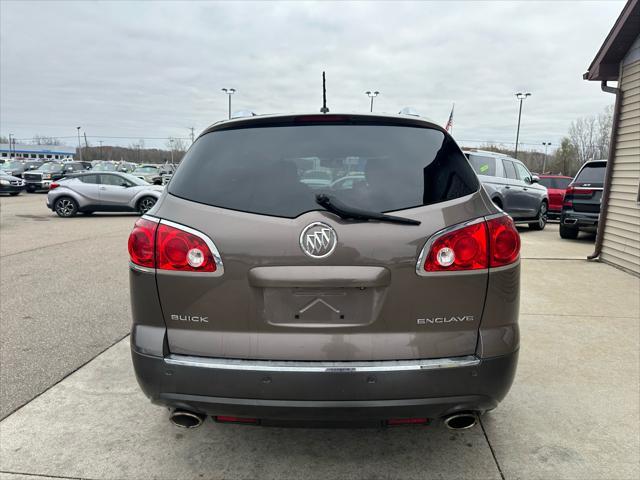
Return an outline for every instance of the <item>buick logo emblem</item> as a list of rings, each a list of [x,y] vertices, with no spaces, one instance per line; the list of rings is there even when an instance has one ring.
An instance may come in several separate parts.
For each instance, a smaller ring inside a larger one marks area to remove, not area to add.
[[[304,228],[300,236],[300,246],[304,253],[313,258],[324,258],[331,254],[335,249],[337,242],[337,235],[334,229],[330,226],[321,222],[314,222]]]

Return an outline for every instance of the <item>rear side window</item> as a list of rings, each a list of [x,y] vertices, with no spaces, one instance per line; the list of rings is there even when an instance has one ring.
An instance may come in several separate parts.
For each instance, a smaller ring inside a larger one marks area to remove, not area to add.
[[[478,190],[478,181],[464,156],[452,139],[439,131],[427,128],[378,125],[302,125],[247,128],[212,132],[200,138],[188,152],[170,183],[169,192],[176,196],[209,205],[258,214],[294,218],[308,211],[324,209],[315,202],[315,194],[328,193],[354,207],[383,212],[405,209],[440,202],[470,194]]]
[[[606,162],[594,162],[596,163],[587,164],[581,171],[578,175],[575,180],[576,183],[603,184],[604,183],[604,179],[606,167]]]
[[[548,188],[555,189],[562,189],[562,190],[566,189],[571,181],[572,180],[568,178],[556,177],[542,177],[539,181],[540,184]]]
[[[97,184],[98,182],[98,176],[96,175],[84,175],[77,177],[84,183],[93,184]]]
[[[514,164],[512,161],[507,160],[503,160],[503,164],[506,178],[513,179],[517,179],[517,176]]]
[[[496,162],[495,158],[487,156],[469,154],[469,161],[477,174],[482,175],[492,176],[496,176]]]

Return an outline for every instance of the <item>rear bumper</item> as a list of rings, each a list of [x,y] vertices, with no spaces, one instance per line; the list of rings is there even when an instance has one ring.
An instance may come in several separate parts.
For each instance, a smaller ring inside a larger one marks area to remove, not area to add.
[[[574,226],[582,228],[586,228],[590,227],[594,228],[597,227],[598,222],[599,218],[599,213],[579,212],[571,210],[564,210],[561,214],[560,223],[569,226]]]
[[[449,366],[417,368],[396,368],[399,362],[364,362],[377,368],[351,368],[356,362],[340,362],[340,366],[307,368],[310,364],[324,365],[316,362],[270,362],[236,361],[235,365],[221,365],[216,360],[177,356],[161,357],[140,353],[132,346],[133,367],[143,392],[155,403],[173,408],[181,408],[212,415],[232,415],[274,420],[358,421],[405,417],[419,417],[438,418],[453,412],[469,410],[485,411],[495,408],[508,392],[515,375],[518,351],[504,356],[485,359],[465,356],[460,363],[454,359],[445,359],[444,365],[453,360]],[[284,363],[290,363],[293,368],[281,368]]]
[[[26,188],[23,184],[22,186],[6,185],[8,186],[2,185],[4,186],[0,186],[0,193],[15,193],[24,191]]]
[[[25,187],[28,191],[29,189],[34,190],[48,190],[52,182],[52,180],[43,180],[39,181],[33,180],[26,180],[26,184]]]

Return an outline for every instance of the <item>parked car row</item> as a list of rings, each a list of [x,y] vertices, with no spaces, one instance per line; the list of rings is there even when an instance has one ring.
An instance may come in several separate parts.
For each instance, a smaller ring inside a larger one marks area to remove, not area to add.
[[[153,164],[138,165],[130,162],[102,161],[49,161],[45,162],[39,161],[28,161],[10,160],[0,164],[0,170],[7,175],[22,180],[19,185],[14,181],[10,194],[16,195],[25,190],[32,193],[38,191],[48,190],[53,183],[72,174],[85,171],[98,172],[111,172],[130,173],[150,184],[161,185],[167,184],[176,168],[173,164],[165,164],[161,165]]]
[[[517,224],[528,223],[531,229],[542,230],[545,226],[548,218],[560,219],[560,237],[575,239],[581,230],[595,232],[597,228],[607,160],[594,160],[585,163],[574,178],[560,175],[533,175],[523,163],[506,155],[494,152],[478,150],[469,150],[464,152],[479,178],[495,204],[509,214]]]

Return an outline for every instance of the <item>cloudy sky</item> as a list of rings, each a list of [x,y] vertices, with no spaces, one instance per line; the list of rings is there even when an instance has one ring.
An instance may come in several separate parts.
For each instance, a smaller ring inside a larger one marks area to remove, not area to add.
[[[461,143],[488,142],[514,143],[518,105],[513,93],[526,90],[534,94],[524,104],[521,141],[536,149],[544,140],[557,144],[574,118],[599,112],[614,99],[601,91],[598,84],[581,78],[623,7],[624,1],[578,2],[353,2],[184,2],[0,1],[0,6],[0,134],[26,138],[39,134],[57,136],[72,144],[76,126],[81,125],[92,142],[127,144],[144,137],[146,146],[165,144],[161,137],[187,137],[192,125],[197,132],[227,115],[227,100],[220,88],[234,87],[233,110],[250,109],[258,113],[318,111],[321,105],[321,71],[328,71],[328,105],[332,112],[369,110],[365,90],[380,90],[374,110],[395,113],[407,105],[443,125],[455,101],[454,135]]]

